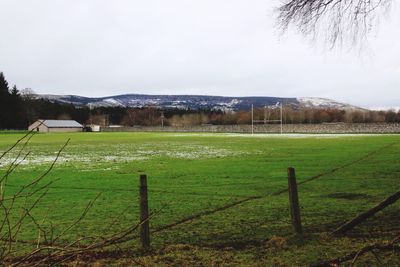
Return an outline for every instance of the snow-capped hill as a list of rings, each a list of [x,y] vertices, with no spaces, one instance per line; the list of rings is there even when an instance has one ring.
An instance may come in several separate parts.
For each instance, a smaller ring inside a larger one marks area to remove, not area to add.
[[[198,110],[202,109],[230,111],[247,110],[251,109],[252,105],[256,108],[276,106],[282,104],[296,108],[324,108],[347,109],[361,109],[347,104],[324,98],[310,97],[294,98],[272,97],[229,97],[217,96],[195,95],[153,95],[131,94],[121,95],[91,98],[73,95],[37,95],[36,98],[46,99],[53,102],[70,103],[78,106],[101,107],[155,107],[167,109],[189,109]]]
[[[315,97],[301,97],[297,99],[301,107],[310,108],[321,108],[342,109],[346,110],[351,109],[362,109],[362,108],[351,105],[333,100],[331,99]]]
[[[42,94],[36,94],[35,97],[37,99],[45,99],[54,102],[64,103],[71,104],[79,106],[83,103],[87,104],[91,98],[73,95],[58,95],[46,94],[40,95]]]
[[[96,101],[85,104],[91,107],[122,107],[126,106],[119,101],[113,98],[105,98],[100,101]]]

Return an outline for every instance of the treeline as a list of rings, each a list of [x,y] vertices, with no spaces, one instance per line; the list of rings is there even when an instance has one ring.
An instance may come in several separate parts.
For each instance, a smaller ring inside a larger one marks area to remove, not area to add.
[[[8,84],[4,77],[3,73],[0,73],[0,128],[16,129],[20,129],[24,122],[24,113],[23,102],[15,85],[10,89]]]
[[[393,110],[385,111],[353,110],[321,109],[304,108],[300,109],[296,107],[287,106],[283,108],[282,115],[283,124],[297,124],[337,123],[389,123],[400,122],[400,113]],[[172,116],[168,121],[169,125],[180,126],[184,126],[204,124],[226,125],[239,124],[251,124],[252,120],[251,112],[247,111],[240,111],[238,112],[214,112],[177,115]],[[269,123],[280,123],[281,116],[279,109],[267,109],[262,108],[254,110],[253,118],[258,124]]]
[[[252,120],[252,116],[250,111],[227,112],[207,110],[188,110],[172,109],[163,111],[159,109],[150,107],[144,108],[99,108],[91,111],[90,123],[106,126],[110,124],[116,124],[124,126],[189,126],[209,124],[218,125],[251,124]],[[331,123],[386,123],[400,122],[400,112],[396,112],[392,110],[386,111],[350,110],[326,109],[313,109],[309,108],[303,109],[288,106],[283,108],[282,117],[284,124],[294,124],[298,123],[302,124]],[[280,109],[263,109],[254,109],[253,119],[259,124],[266,123],[280,123]]]
[[[36,99],[33,91],[28,89],[20,91],[18,90],[15,84],[11,89],[3,73],[0,72],[0,129],[27,129],[27,127],[38,119],[73,119],[81,122],[85,122],[89,116],[89,109],[83,108],[84,109],[78,108],[71,104],[60,104],[41,99]]]
[[[284,123],[335,123],[339,122],[350,123],[381,123],[388,122],[386,123],[400,122],[400,109],[397,113],[395,110],[379,111],[374,111],[357,109],[351,110],[327,109],[319,109],[305,108],[299,109],[288,106],[283,108],[283,119]],[[256,119],[263,119],[270,114],[273,120],[279,120],[280,116],[277,110],[270,110],[258,109],[254,111]]]
[[[252,115],[250,111],[229,112],[210,110],[194,110],[172,109],[163,110],[153,107],[134,108],[120,107],[98,107],[91,109],[87,107],[79,107],[69,104],[57,103],[37,98],[32,90],[26,89],[19,91],[16,86],[10,87],[3,74],[0,72],[0,129],[25,129],[38,119],[72,119],[84,124],[95,124],[103,126],[115,125],[130,126],[188,126],[208,124],[218,125],[251,124],[252,120]],[[337,123],[341,122],[352,123],[367,123],[400,122],[400,113],[393,110],[385,111],[351,110],[298,108],[294,106],[284,106],[282,114],[284,124],[304,123]],[[253,118],[259,123],[279,123],[280,117],[280,108],[274,108],[266,109],[260,108],[254,110]]]

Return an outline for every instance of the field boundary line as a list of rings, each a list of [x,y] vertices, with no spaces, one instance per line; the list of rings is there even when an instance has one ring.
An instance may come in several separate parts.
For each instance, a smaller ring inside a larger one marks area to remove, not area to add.
[[[98,192],[101,191],[120,192],[137,192],[137,190],[131,189],[122,189],[114,188],[116,189],[110,188],[104,188],[86,187],[73,187],[55,186],[50,186],[46,188],[50,188],[53,189],[72,190],[79,190],[94,191]],[[11,184],[6,184],[6,186],[19,188],[22,186]]]
[[[85,187],[76,187],[54,186],[50,186],[47,188],[54,189],[59,189],[68,191],[71,190],[71,191],[76,190],[85,191],[106,192],[136,192],[138,191],[133,189],[113,188],[107,188]],[[183,194],[185,195],[208,196],[214,196],[222,198],[230,197],[243,198],[252,197],[254,196],[244,195],[233,195],[219,194],[207,193],[187,192],[183,192],[179,194]],[[176,192],[160,189],[150,189],[147,191],[151,192],[162,193],[172,194],[176,194]],[[6,186],[17,188],[21,188],[22,186],[17,185],[13,184],[6,184]],[[203,187],[198,187],[201,188]]]
[[[156,233],[179,225],[199,218],[216,213],[217,212],[222,211],[241,204],[252,200],[259,199],[260,199],[266,196],[252,196],[254,197],[250,197],[230,203],[225,205],[211,210],[203,211],[177,221],[157,228],[152,231],[152,233]]]
[[[198,213],[179,220],[173,223],[168,224],[157,228],[152,231],[152,233],[155,233],[172,228],[184,223],[206,216],[231,208],[249,201],[260,199],[271,196],[277,196],[285,192],[287,192],[287,188],[281,190],[274,193],[260,196],[256,196],[248,197],[244,199],[230,203],[220,207],[211,210],[203,211]],[[367,154],[357,159],[325,172],[316,175],[297,184],[299,185],[318,179],[324,176],[338,171],[347,167],[355,164],[378,153],[383,150],[393,146],[399,142],[394,142],[367,153]]]
[[[180,195],[187,195],[202,196],[206,197],[210,196],[222,198],[246,198],[253,197],[255,196],[243,195],[236,195],[220,194],[212,193],[214,192],[208,193],[200,193],[194,192],[188,191],[190,192],[179,192]],[[153,193],[151,192],[170,194],[178,194],[175,192],[166,190],[158,189],[149,189],[148,192]]]
[[[383,150],[391,147],[398,143],[399,142],[395,142],[388,145],[386,145],[370,152],[363,156],[359,158],[327,171],[316,175],[297,183],[297,185],[300,185],[320,178],[326,175],[334,173],[347,167],[351,166],[360,162],[382,151]],[[274,196],[276,196],[288,191],[288,189],[286,188],[272,194]]]

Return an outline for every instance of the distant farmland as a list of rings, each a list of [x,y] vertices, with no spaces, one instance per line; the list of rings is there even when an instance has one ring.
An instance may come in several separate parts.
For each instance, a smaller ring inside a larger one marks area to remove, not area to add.
[[[27,182],[41,175],[50,165],[68,137],[72,139],[60,156],[53,169],[38,186],[54,181],[48,187],[48,193],[31,212],[41,225],[59,232],[80,215],[90,200],[101,194],[83,220],[60,238],[59,242],[70,242],[82,236],[106,236],[136,224],[139,220],[138,183],[140,174],[147,173],[150,211],[157,212],[150,220],[153,253],[146,255],[138,254],[139,242],[133,234],[130,240],[110,250],[122,250],[125,263],[130,264],[129,253],[138,261],[152,265],[245,265],[276,266],[305,265],[341,256],[359,249],[367,244],[389,239],[400,230],[400,202],[392,205],[341,237],[331,237],[327,234],[359,213],[370,208],[398,190],[400,178],[400,135],[265,135],[166,133],[73,133],[69,134],[36,134],[25,148],[31,152],[7,180],[5,196],[14,194]],[[290,220],[287,187],[287,167],[296,168],[303,227],[305,234],[303,240],[293,236]],[[33,222],[28,219],[21,229],[19,240],[30,242],[16,244],[17,254],[32,249],[39,236]],[[0,134],[0,151],[4,151],[22,137],[22,133]],[[1,160],[1,173],[5,172],[18,153],[17,149]],[[399,255],[389,253],[379,260],[386,265],[399,264]],[[360,264],[376,263],[375,255],[369,254],[360,259]],[[24,205],[18,199],[15,205]]]

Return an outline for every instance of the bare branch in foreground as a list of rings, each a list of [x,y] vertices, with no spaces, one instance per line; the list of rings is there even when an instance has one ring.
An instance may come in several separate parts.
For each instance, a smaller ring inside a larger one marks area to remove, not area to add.
[[[109,247],[114,247],[121,250],[119,245],[133,240],[138,239],[138,235],[137,231],[140,225],[149,220],[161,211],[161,209],[153,213],[145,220],[125,229],[118,231],[107,236],[87,236],[78,238],[67,243],[62,243],[61,239],[84,219],[99,197],[101,193],[88,203],[80,215],[76,219],[57,234],[54,234],[59,227],[51,222],[46,222],[45,218],[35,218],[33,210],[39,207],[43,198],[45,198],[53,183],[59,179],[53,180],[43,183],[44,179],[53,169],[60,156],[70,141],[69,138],[58,151],[54,159],[48,168],[39,176],[23,185],[13,193],[8,195],[2,194],[0,200],[0,262],[8,263],[11,266],[28,265],[32,266],[52,264],[57,264],[89,252],[97,252]],[[3,177],[3,187],[8,186],[5,182],[20,165],[27,155],[20,159],[21,155],[23,155],[31,136],[26,135],[24,139],[17,140],[17,144],[25,141],[25,142]],[[19,236],[24,228],[27,221],[33,224],[34,229],[37,233],[35,240],[28,241],[24,240],[19,240]],[[14,248],[16,244],[23,244],[30,245],[32,248],[22,255]],[[111,226],[115,224],[121,215],[111,222]],[[18,145],[13,144],[12,149],[7,149],[8,153]],[[50,229],[46,228],[44,223],[50,224]]]
[[[278,27],[285,31],[292,25],[296,27],[298,31],[306,35],[311,35],[314,39],[319,35],[325,37],[328,44],[332,47],[336,45],[341,44],[345,41],[350,41],[351,44],[363,44],[367,35],[379,22],[379,17],[390,8],[392,0],[288,0],[277,9],[278,15],[277,21]]]
[[[357,251],[352,252],[348,254],[334,259],[323,261],[316,263],[312,264],[311,267],[327,267],[336,266],[339,264],[352,260],[350,266],[353,266],[360,257],[365,254],[370,252],[377,253],[377,252],[392,251],[396,253],[400,253],[400,244],[398,244],[400,240],[400,236],[390,242],[386,243],[378,243],[366,246]]]

